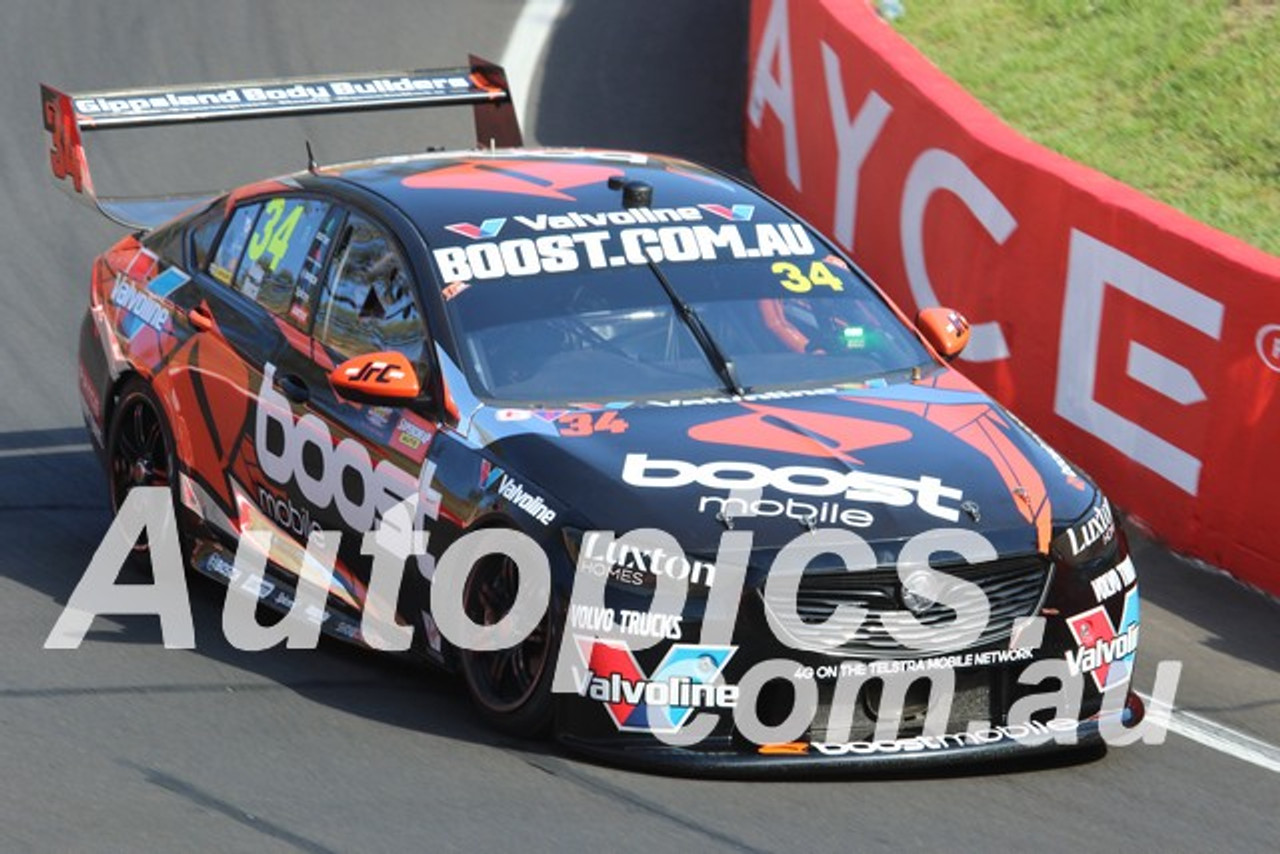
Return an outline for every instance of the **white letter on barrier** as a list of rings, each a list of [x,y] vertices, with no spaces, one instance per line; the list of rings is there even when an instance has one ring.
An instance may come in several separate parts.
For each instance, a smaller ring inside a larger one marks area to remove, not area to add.
[[[45,649],[78,649],[95,617],[101,614],[155,614],[160,618],[161,638],[166,649],[194,649],[194,630],[177,531],[171,491],[168,487],[136,487],[130,491],[44,644]],[[114,582],[144,528],[148,536],[153,582],[149,585],[118,585]]]
[[[1192,495],[1197,494],[1201,460],[1094,400],[1105,288],[1111,286],[1216,340],[1220,338],[1224,312],[1223,305],[1094,237],[1073,229],[1071,234],[1061,332],[1055,402],[1056,413]],[[1186,406],[1206,399],[1203,390],[1186,367],[1130,340],[1126,367],[1128,376],[1176,402]]]
[[[904,263],[910,288],[919,309],[939,305],[927,271],[923,234],[925,214],[932,195],[939,190],[948,190],[960,199],[997,244],[1003,244],[1017,226],[1017,221],[985,184],[955,155],[940,149],[929,149],[918,157],[909,172],[905,184],[900,215],[900,234]],[[1011,356],[998,321],[972,324],[971,342],[960,358],[976,362],[996,361]]]
[[[771,108],[782,124],[787,177],[796,190],[801,190],[801,173],[795,119],[787,5],[787,0],[773,0],[756,59],[749,99],[748,116],[753,126],[760,128],[766,107]],[[778,77],[774,78],[770,71],[776,56],[778,66]]]
[[[833,232],[836,240],[851,252],[854,245],[860,171],[872,147],[878,138],[892,110],[891,105],[875,91],[869,92],[852,122],[849,118],[844,90],[839,57],[826,43],[821,43],[830,113],[838,152],[837,181]]]

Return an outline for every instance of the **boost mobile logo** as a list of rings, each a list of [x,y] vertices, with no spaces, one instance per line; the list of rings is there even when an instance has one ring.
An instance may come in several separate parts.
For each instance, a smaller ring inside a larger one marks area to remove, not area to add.
[[[937,477],[923,476],[915,480],[857,471],[843,471],[805,466],[788,466],[776,469],[749,462],[708,462],[701,465],[679,460],[652,459],[642,454],[627,454],[622,473],[623,480],[633,486],[651,488],[677,488],[695,484],[715,490],[753,490],[771,487],[789,494],[816,497],[830,497],[842,495],[849,500],[905,507],[914,503],[925,513],[952,522],[959,521],[959,510],[942,504],[944,498],[959,502],[963,496],[962,490],[945,486]]]
[[[264,367],[264,376],[257,398],[254,438],[256,451],[263,473],[268,480],[284,488],[295,481],[299,495],[316,508],[323,509],[334,506],[343,522],[355,530],[371,530],[376,517],[415,492],[415,479],[389,460],[382,460],[375,465],[367,449],[354,437],[346,437],[336,443],[328,426],[313,413],[294,420],[288,399],[273,387],[276,367],[269,363]],[[319,472],[302,465],[307,446],[318,453]]]

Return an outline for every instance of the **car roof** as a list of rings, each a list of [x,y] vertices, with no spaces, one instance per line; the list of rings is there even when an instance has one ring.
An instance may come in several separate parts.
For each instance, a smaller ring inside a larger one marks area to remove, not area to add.
[[[356,184],[379,195],[406,213],[431,243],[458,238],[449,226],[506,217],[601,213],[624,210],[622,182],[647,185],[652,194],[646,207],[656,210],[711,205],[749,204],[770,209],[773,218],[792,218],[751,188],[721,173],[678,158],[628,152],[569,149],[506,149],[494,151],[454,152],[383,158],[320,168],[317,174]],[[584,226],[609,224],[601,220],[587,219]]]

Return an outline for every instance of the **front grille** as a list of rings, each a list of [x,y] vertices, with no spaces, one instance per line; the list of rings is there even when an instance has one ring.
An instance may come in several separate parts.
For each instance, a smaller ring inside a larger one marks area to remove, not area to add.
[[[982,624],[982,613],[965,604],[979,601],[975,591],[953,584],[956,609],[935,601],[911,615],[921,626],[913,629],[898,622],[892,635],[886,623],[910,614],[904,604],[897,569],[854,571],[809,568],[801,579],[796,610],[801,622],[793,625],[772,611],[778,623],[806,648],[820,648],[808,642],[837,630],[852,637],[834,649],[824,649],[831,654],[863,659],[921,658],[929,655],[1008,645],[1016,619],[1035,614],[1049,582],[1051,567],[1046,557],[1034,555],[999,560],[983,564],[936,567],[944,573],[974,584],[985,596],[990,610],[977,639],[966,643],[964,636]],[[854,620],[830,620],[837,605],[858,605],[867,612],[865,620],[854,630]]]

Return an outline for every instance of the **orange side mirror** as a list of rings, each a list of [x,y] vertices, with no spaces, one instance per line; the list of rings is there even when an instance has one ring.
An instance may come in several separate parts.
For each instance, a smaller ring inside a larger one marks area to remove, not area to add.
[[[916,317],[916,326],[931,345],[939,354],[949,361],[958,356],[969,342],[970,334],[970,324],[963,315],[952,309],[941,307],[922,309]]]
[[[350,359],[337,366],[330,374],[330,380],[334,389],[342,398],[352,401],[377,405],[394,405],[401,404],[418,397],[421,391],[421,384],[412,363],[403,355],[393,350],[368,354]]]

